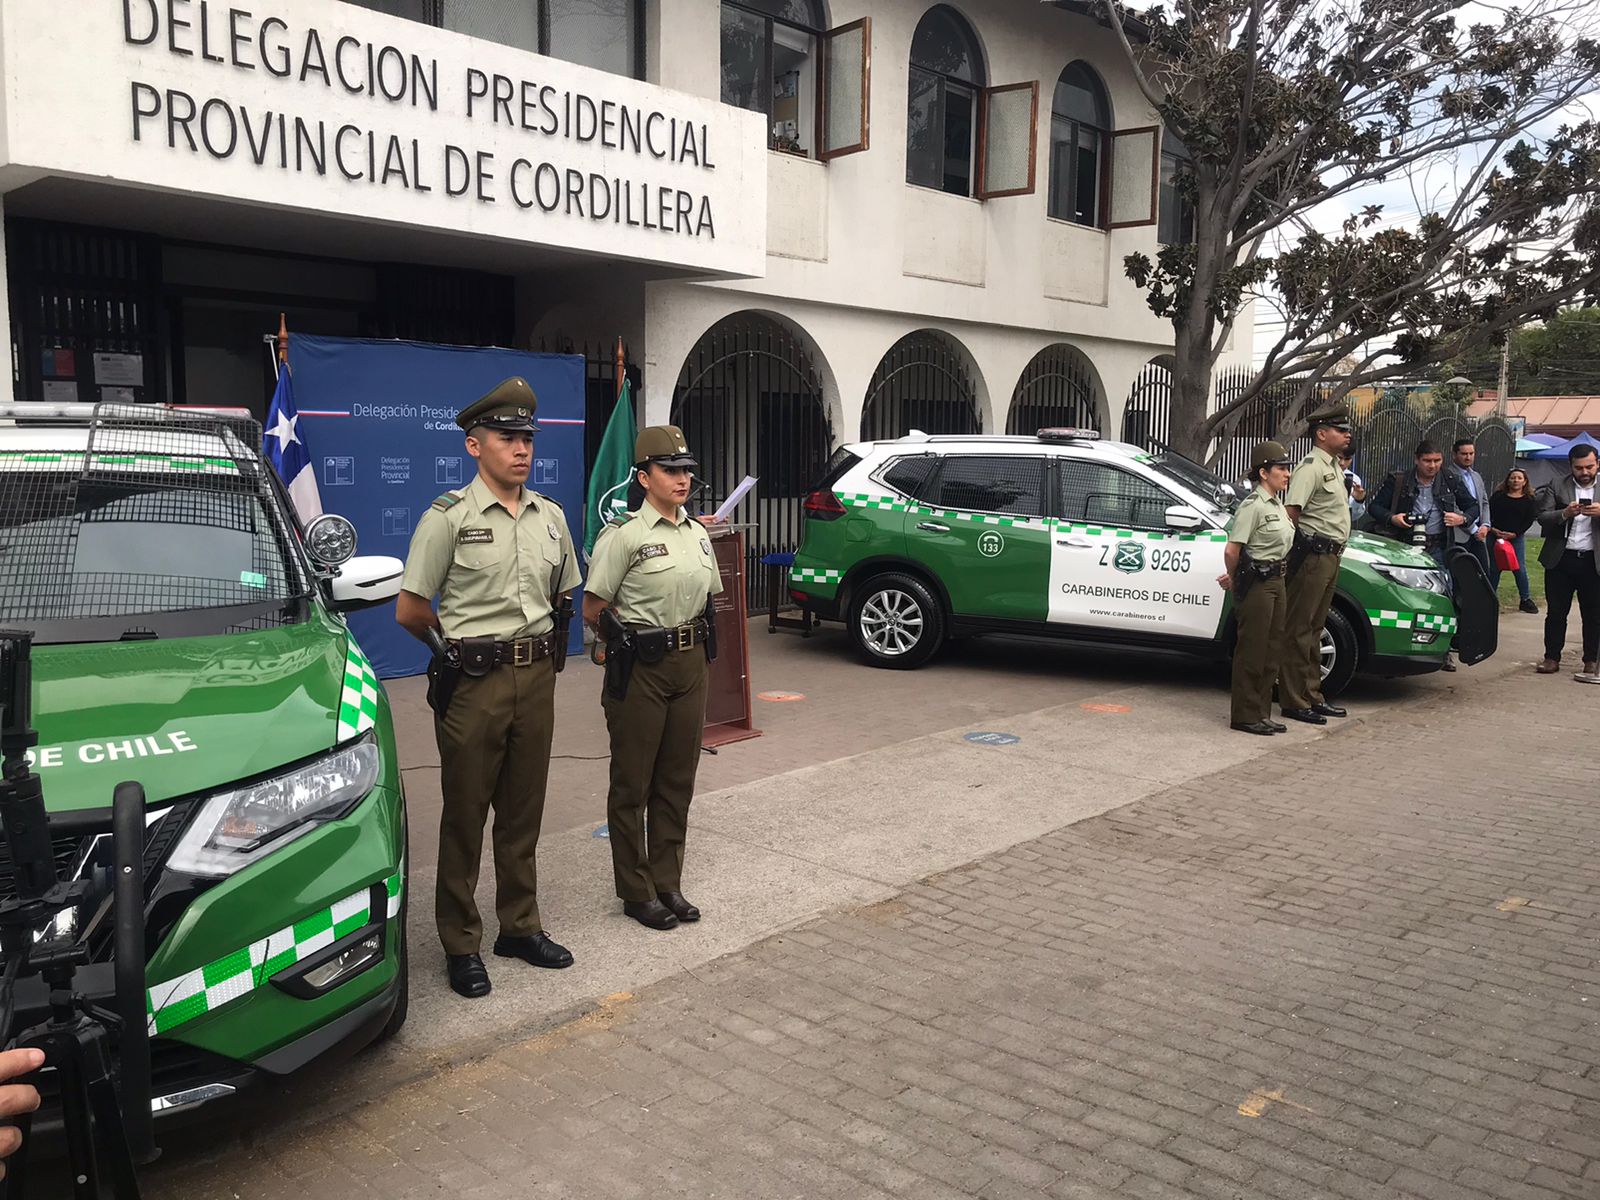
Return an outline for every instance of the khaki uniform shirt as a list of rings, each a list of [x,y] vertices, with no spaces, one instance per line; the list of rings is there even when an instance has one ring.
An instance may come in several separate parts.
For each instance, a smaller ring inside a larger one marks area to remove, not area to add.
[[[707,528],[680,508],[676,521],[662,515],[647,503],[621,524],[602,531],[593,552],[586,592],[615,605],[619,619],[630,625],[675,627],[703,614],[708,595],[722,592],[722,582]]]
[[[544,634],[553,629],[552,596],[572,590],[581,582],[577,555],[562,508],[552,500],[524,487],[516,518],[490,492],[480,476],[466,487],[443,495],[424,513],[413,535],[401,588],[427,599],[439,595],[439,620],[445,638],[488,636],[504,640]]]
[[[1286,559],[1293,542],[1294,526],[1288,517],[1281,496],[1271,494],[1259,486],[1239,506],[1229,527],[1228,541],[1243,544],[1251,559],[1258,562],[1273,563]]]
[[[1294,469],[1284,500],[1285,505],[1300,508],[1299,528],[1309,535],[1329,538],[1340,543],[1347,542],[1351,532],[1349,499],[1344,486],[1342,469],[1334,456],[1319,448],[1313,448]]]

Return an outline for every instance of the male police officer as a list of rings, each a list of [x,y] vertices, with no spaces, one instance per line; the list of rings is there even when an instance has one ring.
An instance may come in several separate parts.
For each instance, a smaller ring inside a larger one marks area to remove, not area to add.
[[[1341,555],[1351,532],[1351,512],[1338,456],[1351,445],[1351,432],[1347,408],[1338,404],[1313,413],[1308,417],[1315,446],[1294,469],[1284,502],[1296,530],[1287,576],[1287,605],[1280,662],[1280,707],[1285,717],[1312,724],[1326,724],[1326,717],[1345,717],[1346,709],[1327,703],[1321,688],[1321,636],[1336,586]]]
[[[475,902],[485,818],[492,805],[498,932],[493,952],[543,967],[569,967],[573,956],[544,932],[536,897],[535,851],[540,831],[553,731],[555,674],[565,645],[554,615],[580,581],[576,553],[563,512],[555,502],[525,487],[532,455],[536,398],[526,380],[513,377],[461,411],[456,422],[466,433],[466,449],[478,462],[478,476],[466,487],[439,497],[416,525],[397,607],[397,621],[416,637],[434,643],[443,631],[445,653],[436,655],[430,701],[435,708],[443,797],[436,896],[436,919],[452,988],[465,998],[487,995],[491,984],[479,953],[483,925]],[[437,615],[429,599],[438,593]]]

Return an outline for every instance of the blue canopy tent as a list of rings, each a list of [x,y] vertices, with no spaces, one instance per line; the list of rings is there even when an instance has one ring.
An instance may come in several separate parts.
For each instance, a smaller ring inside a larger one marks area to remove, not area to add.
[[[1571,447],[1575,445],[1587,445],[1600,451],[1600,441],[1584,431],[1572,438],[1558,441],[1541,450],[1530,453],[1528,457],[1543,460],[1565,460]]]

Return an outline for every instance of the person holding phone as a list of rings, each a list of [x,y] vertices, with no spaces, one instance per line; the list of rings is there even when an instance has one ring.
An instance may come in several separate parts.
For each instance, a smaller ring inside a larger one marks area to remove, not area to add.
[[[1578,599],[1582,629],[1582,669],[1573,677],[1580,682],[1600,685],[1600,567],[1597,563],[1597,540],[1600,536],[1600,507],[1596,495],[1596,478],[1600,471],[1600,458],[1592,445],[1578,445],[1569,449],[1569,475],[1540,489],[1538,519],[1546,538],[1540,557],[1546,583],[1545,657],[1536,670],[1543,675],[1559,672],[1572,601]]]

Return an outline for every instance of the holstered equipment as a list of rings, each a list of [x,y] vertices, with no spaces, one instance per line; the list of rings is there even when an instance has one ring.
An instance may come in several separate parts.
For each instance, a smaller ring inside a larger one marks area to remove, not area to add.
[[[717,659],[718,651],[717,628],[714,596],[708,594],[706,605],[701,618],[704,623],[706,630],[704,638],[708,662],[713,662]]]
[[[1286,574],[1288,559],[1269,562],[1253,559],[1246,548],[1241,547],[1240,558],[1232,580],[1235,602],[1241,604],[1256,582],[1274,578]]]
[[[427,669],[428,686],[426,700],[437,719],[442,721],[446,715],[454,692],[461,676],[460,660],[443,638],[437,627],[427,630],[425,639],[433,654]]]
[[[596,623],[597,634],[605,642],[605,692],[612,700],[621,701],[626,697],[635,660],[636,644],[633,636],[611,607],[602,611]]]
[[[1307,534],[1297,530],[1295,534],[1293,545],[1286,560],[1286,574],[1292,578],[1309,556],[1314,555],[1341,554],[1345,545],[1338,540],[1322,536]]]
[[[574,604],[570,594],[559,598],[557,590],[565,568],[565,556],[554,570],[551,587],[551,604],[554,621],[553,636],[554,671],[558,674],[564,670],[568,653],[568,643],[571,624],[574,616]]]

